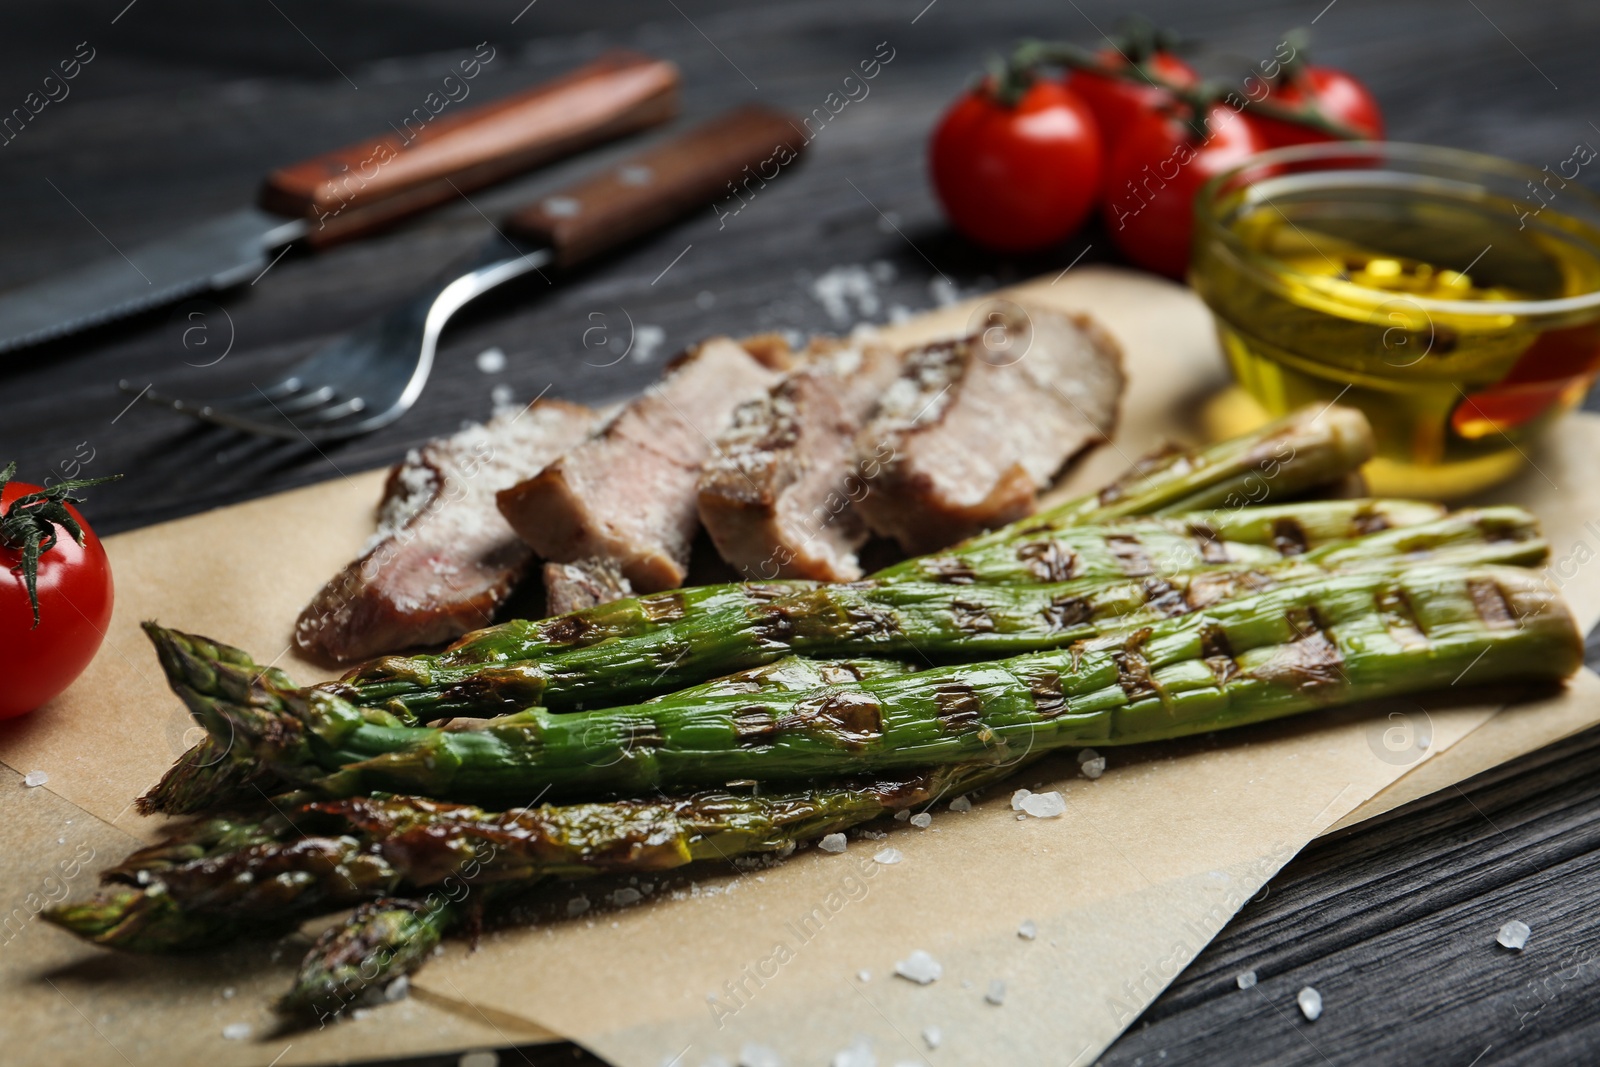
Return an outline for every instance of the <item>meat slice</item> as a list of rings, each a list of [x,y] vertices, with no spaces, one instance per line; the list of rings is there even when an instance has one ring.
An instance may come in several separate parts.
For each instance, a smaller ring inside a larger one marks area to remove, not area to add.
[[[867,491],[876,466],[871,457],[858,462],[852,443],[888,385],[899,375],[899,355],[878,345],[847,346],[832,340],[817,340],[807,351],[808,360],[765,395],[740,405],[701,474],[698,491],[699,513],[721,556],[748,580],[770,580],[779,577],[848,582],[862,575],[855,554],[869,534],[854,505]]]
[[[360,556],[330,580],[302,611],[293,634],[298,648],[324,662],[345,662],[416,646],[441,644],[490,622],[492,615],[529,568],[533,555],[498,512],[494,494],[539,470],[590,434],[604,417],[588,407],[546,399],[414,449],[390,472],[379,508],[379,528]]]
[[[885,392],[877,414],[856,438],[856,457],[881,461],[881,471],[857,506],[873,531],[896,539],[909,553],[929,552],[1033,512],[1039,490],[1047,486],[1066,461],[1088,444],[1108,438],[1115,425],[1124,379],[1119,346],[1089,317],[1009,304],[996,305],[983,332],[910,351],[902,376]]]
[[[501,513],[538,556],[555,563],[593,559],[615,563],[635,590],[647,593],[682,585],[697,527],[696,482],[714,441],[739,403],[764,394],[791,364],[785,347],[762,344],[754,353],[728,338],[714,338],[685,354],[662,380],[624,408],[602,428],[538,474],[498,493]]]
[[[623,598],[633,594],[632,587],[616,564],[606,561],[586,560],[574,563],[545,563],[543,570],[547,614],[552,616],[565,614]]]

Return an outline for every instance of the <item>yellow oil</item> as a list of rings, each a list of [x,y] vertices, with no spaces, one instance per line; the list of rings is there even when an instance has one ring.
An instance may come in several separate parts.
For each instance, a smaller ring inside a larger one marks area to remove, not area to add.
[[[1358,180],[1332,190],[1313,176],[1289,174],[1257,185],[1219,213],[1247,251],[1242,257],[1222,242],[1198,242],[1191,281],[1215,313],[1221,344],[1237,381],[1271,417],[1304,405],[1336,401],[1363,409],[1374,425],[1379,453],[1365,472],[1374,493],[1446,499],[1474,493],[1518,471],[1533,436],[1582,400],[1600,364],[1600,328],[1594,308],[1552,310],[1528,303],[1581,296],[1600,290],[1600,231],[1559,212],[1559,201],[1529,219],[1525,206],[1443,182]]]

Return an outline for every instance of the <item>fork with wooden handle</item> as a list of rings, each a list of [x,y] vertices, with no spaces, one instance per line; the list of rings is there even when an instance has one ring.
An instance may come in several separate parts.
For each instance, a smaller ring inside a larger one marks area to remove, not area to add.
[[[709,206],[754,173],[763,183],[800,155],[804,141],[791,117],[767,108],[747,106],[729,112],[514,213],[481,248],[426,289],[387,312],[324,345],[274,383],[243,394],[208,400],[178,399],[148,389],[143,398],[205,421],[269,437],[317,442],[347,438],[375,430],[399,418],[416,400],[429,377],[439,336],[449,318],[470,301],[515,278],[551,266],[567,269],[662,227],[696,209]]]

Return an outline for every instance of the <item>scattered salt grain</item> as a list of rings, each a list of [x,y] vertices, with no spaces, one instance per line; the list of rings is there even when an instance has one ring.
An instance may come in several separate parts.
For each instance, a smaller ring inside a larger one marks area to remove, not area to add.
[[[875,862],[885,865],[897,864],[903,859],[903,855],[899,850],[892,847],[888,847],[881,850],[873,856]]]
[[[859,981],[865,983],[870,981],[871,977],[871,971],[864,969],[857,972],[857,977]]]
[[[31,788],[42,786],[49,781],[49,776],[47,772],[36,770],[27,773],[23,779],[24,786]]]
[[[1037,927],[1034,921],[1030,919],[1022,921],[1017,930],[1017,936],[1022,939],[1031,941],[1037,938]]]
[[[892,817],[897,821],[906,821],[910,819],[911,813],[909,809],[902,809]]]
[[[782,1067],[782,1061],[777,1052],[768,1046],[752,1043],[746,1043],[741,1046],[738,1058],[738,1067]]]
[[[931,814],[925,812],[914,815],[909,819],[911,825],[924,830],[930,826],[933,820]]]
[[[637,903],[641,900],[643,895],[638,889],[631,887],[625,887],[615,890],[611,895],[611,902],[616,906],[625,906]]]
[[[507,362],[506,355],[502,349],[497,346],[486,349],[476,355],[475,362],[478,370],[485,374],[495,374],[504,370]]]
[[[1004,1003],[1006,992],[1006,983],[998,978],[990,981],[984,1000],[993,1005],[999,1006]]]
[[[1526,924],[1518,920],[1513,920],[1506,923],[1498,930],[1497,943],[1508,949],[1517,950],[1522,950],[1525,946],[1532,929]]]
[[[502,383],[494,386],[491,390],[491,402],[496,414],[512,405],[514,395],[510,386]]]
[[[927,985],[941,977],[943,972],[942,965],[925,950],[914,950],[906,959],[897,962],[895,966],[895,974],[921,985]]]
[[[822,851],[835,854],[842,853],[846,850],[847,842],[845,834],[838,832],[825,835],[819,842],[818,846]]]
[[[1305,986],[1297,993],[1297,1002],[1304,1016],[1311,1021],[1318,1019],[1323,1009],[1323,1002],[1320,993],[1310,986]]]
[[[1056,791],[1045,793],[1031,794],[1022,801],[1021,810],[1027,814],[1036,818],[1051,818],[1058,817],[1065,813],[1066,805],[1062,794]]]
[[[232,999],[236,994],[236,989],[230,986],[224,988],[222,991],[222,997],[225,999]]]
[[[1012,793],[1011,802],[1011,806],[1012,810],[1017,811],[1023,810],[1023,805],[1026,799],[1032,795],[1031,791],[1025,788],[1019,788]]]
[[[869,1038],[859,1035],[850,1046],[836,1053],[831,1060],[831,1067],[877,1067],[877,1061]]]
[[[1077,759],[1081,772],[1086,778],[1097,779],[1103,774],[1106,768],[1106,759],[1090,747],[1079,752]]]
[[[457,1067],[499,1067],[499,1054],[493,1050],[480,1050],[468,1051],[461,1055],[457,1063]]]
[[[922,1037],[925,1043],[930,1050],[936,1049],[940,1046],[942,1039],[942,1032],[939,1026],[927,1026],[922,1032]]]
[[[971,800],[965,796],[959,796],[950,802],[949,806],[949,810],[953,812],[966,812],[971,811],[973,806]]]
[[[811,285],[812,296],[821,304],[831,319],[842,324],[856,318],[874,318],[881,310],[881,299],[877,289],[877,278],[860,264],[851,264],[832,268],[821,275]]]
[[[228,1040],[245,1040],[251,1036],[252,1028],[249,1023],[239,1022],[229,1024],[222,1029],[222,1037]]]
[[[648,324],[639,324],[635,330],[633,347],[630,351],[630,359],[635,362],[648,362],[666,341],[666,333],[662,327]]]
[[[1250,989],[1256,986],[1258,981],[1258,976],[1254,970],[1249,970],[1238,974],[1235,979],[1237,986],[1240,990]]]
[[[578,896],[568,900],[566,909],[568,917],[575,917],[584,913],[590,908],[591,904],[589,900],[583,896]]]
[[[862,830],[859,835],[865,839],[876,840],[882,840],[887,838],[887,833],[870,830]]]
[[[405,974],[396,978],[384,988],[384,1000],[392,1003],[405,999],[409,993],[409,979]]]

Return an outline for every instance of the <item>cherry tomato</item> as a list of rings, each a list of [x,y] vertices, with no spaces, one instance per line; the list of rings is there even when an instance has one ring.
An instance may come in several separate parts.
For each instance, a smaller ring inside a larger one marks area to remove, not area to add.
[[[968,238],[1000,252],[1023,252],[1049,247],[1075,232],[1096,202],[1101,188],[1104,152],[1090,107],[1060,81],[1041,79],[1028,88],[1015,107],[1008,106],[983,85],[960,97],[940,121],[930,144],[930,169],[935,190],[951,223]]]
[[[1384,138],[1384,123],[1376,100],[1363,84],[1347,73],[1328,67],[1307,65],[1299,68],[1272,88],[1264,100],[1286,107],[1304,107],[1309,100],[1327,118],[1356,130],[1372,141]],[[1309,127],[1251,114],[1251,121],[1270,147],[1332,141],[1338,138]]]
[[[40,619],[37,628],[20,568],[23,553],[0,544],[0,719],[30,712],[60,693],[86,668],[100,646],[112,615],[113,585],[108,561],[102,545],[77,510],[69,504],[67,509],[83,528],[84,541],[81,546],[64,530],[57,527],[57,543],[38,559],[37,585]],[[39,487],[11,481],[0,492],[0,516],[6,513],[17,498],[39,491]]]
[[[1172,104],[1172,98],[1167,91],[1156,86],[1078,70],[1069,80],[1068,86],[1082,98],[1094,114],[1108,155],[1119,144],[1125,131],[1144,113],[1159,110]],[[1164,80],[1185,88],[1198,84],[1199,76],[1193,68],[1170,52],[1158,51],[1149,56],[1144,65]],[[1106,64],[1118,67],[1128,66],[1125,58],[1118,52],[1109,49],[1098,52],[1098,58]]]
[[[1179,279],[1187,269],[1193,225],[1193,204],[1197,190],[1210,178],[1238,164],[1266,147],[1258,132],[1232,108],[1218,104],[1207,115],[1208,136],[1202,139],[1175,115],[1147,113],[1127,130],[1107,169],[1107,191],[1102,213],[1110,236],[1124,256],[1141,267]]]

